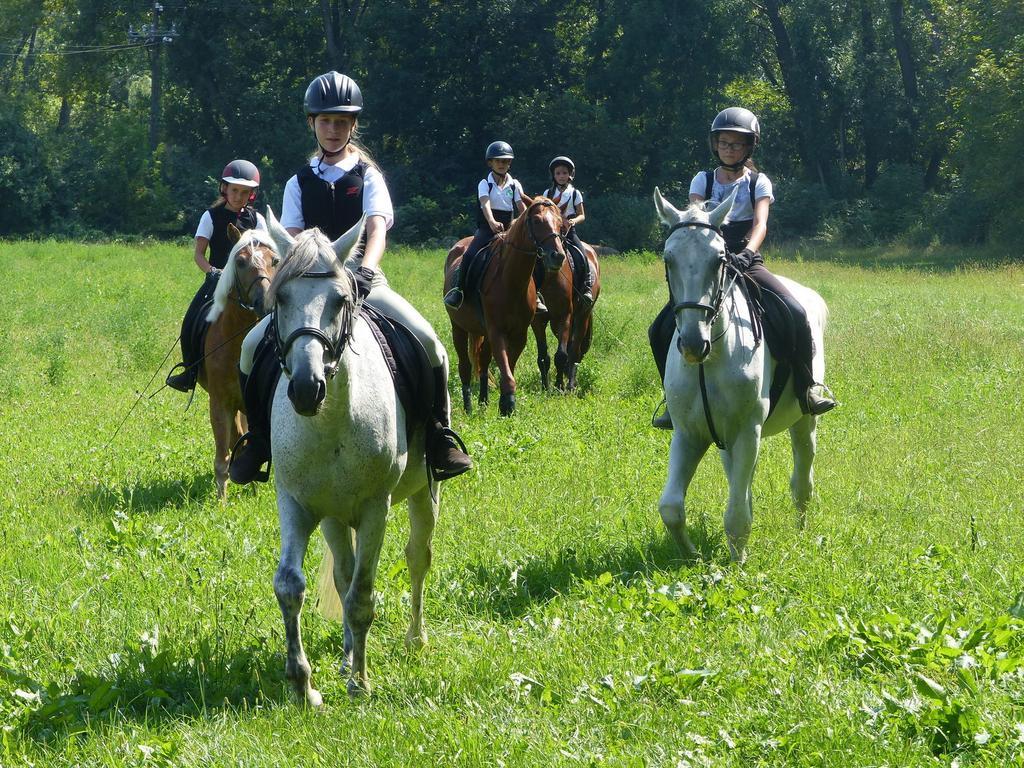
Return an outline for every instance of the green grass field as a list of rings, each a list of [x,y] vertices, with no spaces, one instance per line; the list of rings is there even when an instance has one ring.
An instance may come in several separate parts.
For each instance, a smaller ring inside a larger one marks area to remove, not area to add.
[[[0,303],[0,568],[0,765],[66,766],[451,766],[822,766],[1024,765],[1024,538],[1021,465],[1024,428],[1024,269],[970,267],[962,254],[904,254],[912,269],[884,252],[782,251],[769,266],[818,290],[830,305],[827,379],[844,406],[820,420],[815,501],[802,531],[788,496],[789,447],[785,436],[765,442],[755,481],[755,518],[747,565],[730,566],[721,523],[727,489],[717,458],[706,457],[690,490],[688,522],[705,560],[679,562],[656,513],[670,437],[647,426],[660,395],[645,329],[666,296],[660,263],[652,255],[605,259],[594,346],[581,368],[578,397],[541,393],[531,343],[519,365],[519,411],[511,420],[498,418],[497,407],[454,419],[476,458],[477,470],[446,486],[425,602],[431,645],[418,656],[404,651],[409,585],[401,554],[408,525],[402,508],[392,518],[378,577],[379,613],[368,644],[374,697],[353,703],[338,672],[342,629],[307,609],[302,629],[325,709],[304,712],[285,695],[283,631],[271,581],[279,553],[274,488],[232,489],[227,506],[216,501],[205,392],[185,411],[186,396],[166,390],[141,401],[111,444],[107,443],[135,399],[162,381],[181,315],[199,281],[187,246],[88,246],[45,242],[4,244],[5,300]],[[397,250],[384,261],[391,281],[450,339],[440,299],[440,251]],[[312,586],[323,548],[319,535],[306,563]]]

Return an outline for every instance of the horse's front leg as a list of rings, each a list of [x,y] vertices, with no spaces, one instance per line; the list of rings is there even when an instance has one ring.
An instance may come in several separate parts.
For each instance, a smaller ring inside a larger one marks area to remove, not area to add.
[[[571,314],[566,314],[551,323],[552,331],[556,338],[558,343],[554,359],[557,372],[556,386],[560,391],[565,388],[570,370],[570,358],[569,351],[571,332]]]
[[[681,430],[676,429],[673,435],[669,453],[669,461],[668,474],[659,503],[659,511],[664,524],[683,555],[687,557],[695,556],[697,552],[686,531],[685,499],[688,487],[700,461],[706,452],[709,444],[684,435]]]
[[[551,361],[548,352],[546,329],[547,324],[546,320],[535,316],[531,324],[534,334],[537,346],[537,363],[541,378],[542,388],[545,392],[549,390],[550,382],[549,376]]]
[[[214,467],[216,488],[218,497],[222,502],[226,501],[226,492],[231,449],[237,437],[233,432],[234,419],[232,414],[221,400],[212,394],[209,403],[209,416],[215,443]]]
[[[491,338],[492,351],[499,371],[500,379],[499,385],[500,393],[499,409],[502,416],[509,416],[514,413],[516,402],[515,398],[516,384],[514,373],[514,364],[526,343],[518,344],[518,352],[514,353],[509,339],[498,334],[494,334]],[[525,342],[525,328],[522,334]]]
[[[479,343],[478,349],[479,369],[479,392],[478,401],[481,406],[486,406],[489,401],[489,368],[492,357],[492,353],[490,343],[486,338],[482,338]]]
[[[746,547],[751,529],[753,516],[752,501],[752,488],[753,476],[759,450],[761,426],[758,425],[739,434],[723,453],[723,464],[729,484],[729,495],[727,508],[724,517],[724,527],[728,541],[731,556],[734,562],[743,563],[746,557]]]
[[[321,529],[333,561],[332,573],[333,586],[342,605],[350,588],[354,566],[353,531],[349,525],[335,518],[325,518],[321,523]],[[344,639],[344,654],[340,671],[347,674],[351,667],[353,642],[351,630],[347,615],[342,612]]]
[[[472,361],[470,356],[469,335],[466,330],[452,323],[452,337],[458,360],[458,368],[464,409],[467,414],[472,412],[471,392],[472,374]]]
[[[423,618],[423,609],[422,605],[425,576],[430,567],[432,556],[432,538],[438,514],[438,504],[432,499],[429,487],[425,487],[408,499],[408,512],[410,524],[410,531],[405,553],[411,581],[411,618],[406,639],[406,646],[411,649],[417,649],[427,644],[428,637]],[[440,496],[442,484],[438,489],[438,499]]]
[[[274,578],[274,589],[283,616],[287,648],[286,675],[295,696],[309,706],[318,707],[322,704],[322,696],[312,687],[310,666],[305,654],[301,640],[300,617],[305,595],[306,580],[303,571],[303,563],[310,535],[316,526],[316,520],[310,515],[285,491],[278,489],[278,502],[281,544],[281,554],[278,568]]]
[[[803,528],[806,523],[806,509],[813,491],[813,463],[816,452],[816,416],[805,415],[789,428],[794,465],[790,483],[791,494],[798,513],[798,527]]]
[[[374,583],[385,529],[390,497],[365,501],[360,511],[356,535],[355,561],[351,584],[344,605],[346,620],[352,631],[352,664],[348,687],[349,696],[368,695],[371,691],[366,660],[366,645],[368,633],[375,616]]]

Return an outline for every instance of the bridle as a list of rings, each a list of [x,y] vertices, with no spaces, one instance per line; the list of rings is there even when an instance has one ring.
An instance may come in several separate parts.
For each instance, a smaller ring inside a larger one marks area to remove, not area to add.
[[[318,328],[311,326],[302,326],[294,330],[282,342],[279,321],[279,315],[275,307],[273,315],[273,327],[279,361],[283,371],[290,379],[292,374],[287,362],[288,352],[297,339],[306,336],[312,337],[321,343],[325,351],[324,374],[329,379],[333,379],[339,369],[341,357],[352,335],[358,303],[346,297],[342,310],[341,331],[337,339],[333,340]],[[320,271],[318,272],[305,272],[295,277],[299,278],[317,279],[342,277],[333,271]],[[352,297],[356,295],[355,279],[351,271],[346,268],[343,275],[349,280]]]
[[[708,315],[707,322],[712,327],[721,315],[723,310],[725,297],[730,293],[738,278],[739,273],[729,267],[728,259],[723,255],[719,260],[716,290],[710,303],[691,301],[677,302],[673,304],[673,314],[685,309],[696,309],[704,312]],[[697,228],[710,230],[721,237],[722,233],[720,227],[709,223],[697,222],[679,222],[670,228],[668,236],[683,228]],[[712,344],[724,336],[726,328],[709,342]],[[666,280],[668,275],[668,267],[666,263]]]
[[[264,281],[269,284],[272,279],[265,274],[259,274],[255,278],[244,291],[240,279],[240,275],[237,267],[233,269],[234,277],[233,289],[235,296],[235,300],[238,306],[244,310],[259,314],[250,297],[251,290],[257,284]],[[255,244],[251,243],[239,251],[239,255],[248,249],[250,259],[263,258],[257,255]]]
[[[544,243],[551,239],[556,239],[564,243],[565,237],[559,229],[548,234],[540,238],[537,237],[532,225],[532,220],[529,215],[537,206],[546,207],[553,207],[557,209],[559,207],[552,201],[543,199],[534,201],[523,214],[526,218],[525,226],[532,242],[535,247],[531,250],[514,244],[506,240],[506,244],[519,251],[528,253],[532,252],[536,254],[539,259],[543,256],[543,247]]]
[[[673,306],[674,313],[687,309],[695,309],[705,312],[708,316],[708,325],[712,328],[722,313],[725,298],[732,290],[740,274],[737,270],[731,267],[726,257],[722,256],[719,260],[716,291],[710,304],[692,301],[676,302]],[[707,425],[712,439],[717,448],[724,450],[726,445],[717,432],[712,415],[706,383],[704,363],[702,360],[698,366],[698,380]],[[702,222],[678,222],[670,228],[668,236],[680,229],[690,227],[710,230],[722,238],[722,232],[719,226]],[[710,339],[708,343],[709,347],[726,334],[728,323],[718,335]],[[668,277],[668,266],[666,261],[666,280]],[[731,272],[731,279],[727,281],[727,277]]]

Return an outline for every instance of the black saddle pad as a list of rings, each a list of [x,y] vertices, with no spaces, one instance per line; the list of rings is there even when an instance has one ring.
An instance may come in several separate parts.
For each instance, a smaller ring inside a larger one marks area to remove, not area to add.
[[[363,304],[361,312],[368,323],[388,364],[398,397],[407,415],[407,423],[410,433],[413,426],[427,421],[430,416],[434,397],[432,368],[424,348],[412,331],[401,323],[386,316],[368,304]]]
[[[775,293],[763,288],[748,278],[744,277],[744,289],[752,299],[748,304],[762,330],[763,339],[776,363],[770,390],[770,404],[769,415],[773,412],[789,379],[791,372],[791,361],[794,357],[796,344],[796,331],[792,314],[784,301]]]
[[[206,319],[207,315],[214,304],[212,297],[205,299],[199,307],[199,311],[186,318],[185,326],[183,333],[188,334],[192,347],[199,362],[197,373],[203,370],[205,357],[205,342],[211,325]]]
[[[389,367],[398,398],[407,415],[407,429],[410,434],[413,428],[430,418],[434,386],[430,362],[422,345],[413,333],[406,326],[384,315],[367,304],[363,304],[361,312],[368,323]],[[260,403],[265,404],[268,422],[272,411],[273,397],[282,374],[273,324],[269,324],[254,353],[253,367],[246,386],[255,388],[255,397]]]
[[[480,291],[484,275],[493,256],[494,238],[489,243],[482,247],[474,257],[470,266],[469,272],[466,276],[464,300],[469,300],[481,322],[483,324],[483,316],[482,301]]]

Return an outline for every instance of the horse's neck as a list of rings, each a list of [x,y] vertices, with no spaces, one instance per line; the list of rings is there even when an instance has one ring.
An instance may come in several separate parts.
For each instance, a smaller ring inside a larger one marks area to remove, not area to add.
[[[495,241],[497,244],[500,268],[507,276],[518,282],[515,278],[519,278],[524,282],[531,279],[536,262],[536,255],[534,249],[527,247],[525,234],[520,230],[516,235],[516,240],[512,239],[512,231],[502,240]]]

